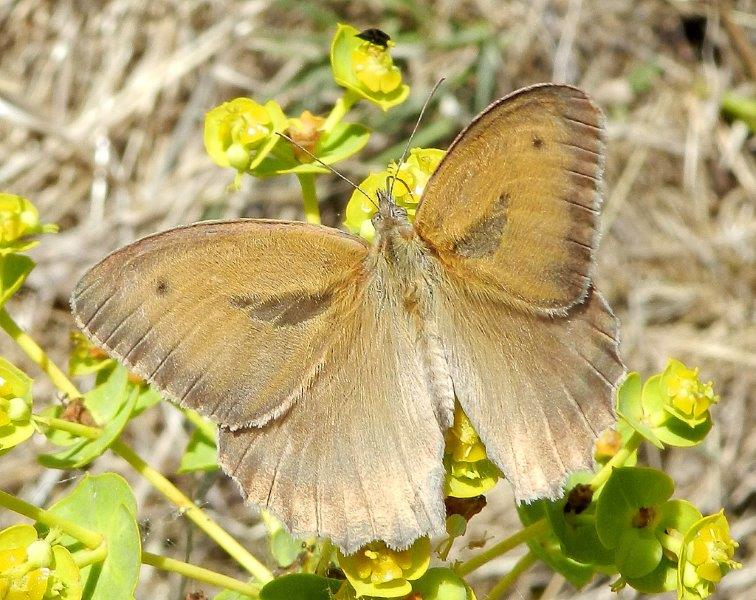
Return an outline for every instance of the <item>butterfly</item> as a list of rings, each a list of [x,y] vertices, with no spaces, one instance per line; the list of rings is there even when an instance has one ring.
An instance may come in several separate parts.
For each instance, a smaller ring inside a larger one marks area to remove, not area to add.
[[[517,91],[490,105],[460,133],[427,183],[413,223],[387,190],[378,193],[374,244],[336,229],[297,222],[251,219],[201,222],[148,236],[110,254],[81,278],[70,301],[77,324],[91,340],[180,405],[194,409],[219,424],[219,464],[238,484],[247,501],[272,511],[296,537],[326,535],[347,554],[376,539],[401,549],[420,536],[444,534],[444,438],[458,400],[485,445],[488,456],[512,485],[517,502],[559,497],[569,472],[591,466],[592,440],[615,421],[612,397],[624,369],[618,354],[618,320],[592,284],[600,214],[604,142],[603,114],[582,91],[565,85],[540,84]]]

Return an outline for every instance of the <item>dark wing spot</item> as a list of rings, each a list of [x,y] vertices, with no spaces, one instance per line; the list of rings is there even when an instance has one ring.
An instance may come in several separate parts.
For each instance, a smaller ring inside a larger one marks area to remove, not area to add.
[[[533,147],[537,149],[541,149],[542,148],[544,144],[543,140],[539,137],[538,136],[534,136],[532,141]]]
[[[167,282],[163,277],[157,280],[155,287],[155,291],[158,296],[165,296],[168,292],[169,287]]]
[[[314,295],[307,295],[287,294],[267,299],[262,299],[252,295],[232,296],[229,301],[232,307],[246,311],[253,320],[267,322],[278,327],[292,326],[313,318],[328,309],[332,302],[332,295],[329,291]]]
[[[490,212],[477,222],[472,225],[454,245],[455,252],[467,258],[480,258],[492,254],[498,249],[503,231],[507,223],[507,213],[509,202],[509,193],[502,192],[491,208]]]

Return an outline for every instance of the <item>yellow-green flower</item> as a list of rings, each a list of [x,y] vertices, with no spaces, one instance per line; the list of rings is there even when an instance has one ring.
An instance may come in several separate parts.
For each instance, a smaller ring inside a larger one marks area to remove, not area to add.
[[[414,219],[418,204],[428,181],[445,154],[443,150],[428,148],[413,148],[405,162],[398,165],[393,162],[383,171],[371,174],[360,184],[360,188],[371,198],[377,199],[377,190],[383,189],[392,184],[392,176],[396,176],[392,191],[396,203],[406,209],[411,222]],[[363,194],[355,189],[345,210],[345,226],[354,233],[371,241],[375,234],[371,219],[377,210],[375,205]]]
[[[339,564],[348,580],[355,590],[357,597],[368,596],[383,598],[404,597],[413,590],[409,581],[417,579],[427,571],[430,561],[430,541],[426,536],[415,541],[409,548],[399,551],[387,548],[383,542],[375,541],[368,544],[353,554],[345,556],[338,552]]]
[[[24,373],[3,358],[0,358],[0,455],[29,438],[34,433],[34,426],[31,419],[32,413],[31,379]]]
[[[481,495],[495,486],[500,474],[497,468],[487,459],[485,447],[458,403],[455,408],[454,423],[447,431],[445,435],[446,444],[444,458],[444,464],[446,471],[445,492],[447,496],[462,498],[468,498]]]
[[[678,567],[678,599],[695,600],[706,598],[712,594],[716,585],[730,570],[739,568],[743,565],[733,560],[735,549],[739,546],[730,536],[728,521],[721,510],[719,513],[705,517],[693,525],[685,536]]]
[[[660,389],[665,398],[665,409],[674,416],[684,421],[692,427],[707,420],[710,406],[718,402],[719,398],[713,392],[712,382],[703,383],[699,378],[697,369],[690,369],[681,362],[671,358],[660,379]]]
[[[0,255],[25,251],[37,245],[38,241],[26,239],[30,236],[42,233],[57,232],[57,226],[53,224],[41,224],[39,220],[39,214],[32,202],[22,196],[6,193],[0,193]]]
[[[339,24],[331,45],[331,65],[336,83],[354,94],[377,104],[385,111],[404,101],[409,93],[409,87],[402,83],[401,71],[393,62],[390,51],[394,44],[385,34],[379,41],[372,36],[359,37],[361,32],[349,25]]]
[[[262,105],[248,98],[236,98],[212,109],[205,116],[204,141],[206,150],[214,162],[220,166],[235,168],[239,174],[252,169],[259,164],[272,149],[278,140],[277,132],[281,132],[287,127],[287,120],[279,105],[274,100]]]
[[[38,539],[36,529],[30,525],[16,525],[0,532],[0,600],[79,600],[83,593],[79,570],[69,551],[63,546],[51,543],[45,539]]]

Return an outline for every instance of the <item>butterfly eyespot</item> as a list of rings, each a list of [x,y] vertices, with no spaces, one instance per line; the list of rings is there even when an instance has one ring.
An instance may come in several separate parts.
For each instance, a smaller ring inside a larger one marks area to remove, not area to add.
[[[537,149],[541,149],[542,148],[544,144],[543,140],[539,137],[538,136],[534,136],[532,141],[533,147]]]
[[[158,296],[165,296],[168,292],[168,284],[166,280],[161,278],[156,282],[155,287],[155,291]]]

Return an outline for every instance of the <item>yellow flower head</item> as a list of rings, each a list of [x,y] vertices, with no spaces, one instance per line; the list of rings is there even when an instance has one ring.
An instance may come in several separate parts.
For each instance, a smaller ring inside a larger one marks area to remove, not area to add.
[[[613,429],[607,429],[601,432],[594,445],[594,457],[596,461],[602,464],[611,459],[622,447],[622,437],[620,433]]]
[[[263,106],[248,98],[237,98],[212,109],[205,116],[204,142],[206,150],[215,163],[223,167],[232,167],[240,173],[254,168],[272,149],[278,139],[277,132],[282,132],[287,124],[287,120],[278,104],[271,100]]]
[[[418,204],[428,181],[446,152],[431,148],[413,148],[405,162],[398,165],[393,162],[383,171],[371,174],[360,184],[360,188],[371,198],[377,198],[377,190],[384,189],[392,183],[390,177],[396,176],[392,192],[396,203],[406,209],[411,222],[414,219]],[[371,241],[375,234],[371,220],[376,211],[376,206],[363,194],[355,189],[346,207],[345,226],[354,233]]]
[[[35,206],[26,198],[16,195],[5,193],[0,193],[0,254],[23,251],[34,246],[37,242],[24,239],[32,235],[57,231],[57,226],[40,224],[39,214]]]
[[[352,52],[352,70],[358,80],[362,83],[372,92],[381,92],[386,94],[398,88],[401,84],[401,73],[394,63],[388,49],[394,45],[390,40],[383,46],[365,41]]]
[[[678,569],[679,588],[681,597],[692,599],[706,598],[713,593],[716,584],[732,569],[741,568],[741,564],[733,560],[734,552],[738,545],[730,536],[728,523],[723,512],[703,518],[692,526],[685,536],[683,550]]]
[[[79,571],[69,551],[64,546],[51,544],[47,539],[38,539],[36,529],[30,525],[16,525],[0,532],[0,598],[8,600],[79,600],[82,595],[82,589]]]
[[[289,119],[286,134],[297,144],[312,154],[316,154],[316,148],[322,134],[322,127],[325,122],[324,118],[314,115],[306,109],[299,118],[293,118]],[[292,150],[299,161],[304,162],[309,162],[313,159],[299,147],[294,144]]]
[[[339,565],[355,590],[358,597],[365,596],[384,598],[404,597],[412,591],[410,581],[417,579],[426,572],[430,561],[430,541],[426,536],[417,540],[408,549],[399,551],[388,549],[383,542],[375,541],[368,544],[353,554],[345,556],[338,552]]]
[[[446,495],[461,498],[467,498],[477,496],[493,488],[498,480],[499,474],[498,470],[487,458],[485,447],[458,402],[455,408],[453,425],[447,431],[445,435],[445,445],[444,463],[446,470]]]
[[[0,358],[0,455],[29,438],[34,433],[34,426],[31,420],[32,412],[31,379],[5,359]]]
[[[389,50],[395,45],[386,34],[377,30],[368,30],[361,33],[353,27],[339,23],[331,45],[331,64],[334,77],[337,84],[348,89],[351,93],[379,105],[384,111],[404,101],[409,93],[409,87],[402,83],[401,71],[394,63]]]
[[[702,383],[698,376],[698,369],[689,369],[682,363],[671,358],[661,378],[661,391],[665,396],[666,404],[665,408],[672,414],[691,425],[695,425],[702,422],[708,418],[708,411],[711,405],[717,403],[719,399],[713,392],[712,382]]]

